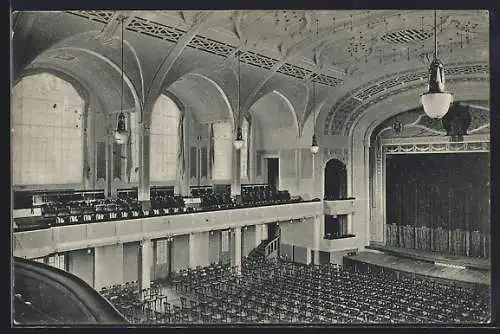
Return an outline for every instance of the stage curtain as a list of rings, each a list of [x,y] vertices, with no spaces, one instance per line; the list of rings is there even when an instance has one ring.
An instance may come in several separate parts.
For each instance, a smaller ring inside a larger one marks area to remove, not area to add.
[[[391,246],[418,249],[464,256],[489,257],[490,209],[490,178],[489,153],[464,153],[462,154],[423,154],[389,155],[387,159],[386,179],[387,227],[387,244]]]

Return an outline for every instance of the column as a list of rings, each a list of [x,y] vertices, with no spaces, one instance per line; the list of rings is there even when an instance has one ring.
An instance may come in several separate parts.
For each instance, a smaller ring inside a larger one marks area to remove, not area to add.
[[[267,224],[262,224],[260,225],[261,229],[261,233],[262,241],[267,240],[269,236],[268,235]]]
[[[235,266],[237,274],[241,274],[241,227],[237,227],[233,229],[233,238],[234,242],[232,242],[232,266]]]
[[[242,194],[241,193],[241,150],[236,150],[233,145],[233,157],[234,155],[233,163],[232,174],[231,191],[231,195],[233,196]]]
[[[140,270],[139,277],[139,290],[141,291],[145,289],[149,289],[151,281],[151,269],[153,257],[153,244],[151,240],[147,239],[141,241],[140,246],[140,265],[139,272]]]
[[[150,142],[149,127],[149,123],[144,121],[139,127],[139,171],[138,194],[138,199],[141,203],[143,209],[150,210]]]
[[[198,266],[209,266],[209,232],[199,232],[195,233],[189,233],[189,268],[195,268]]]
[[[352,221],[353,219],[353,215],[352,213],[347,215],[347,233],[350,234],[354,234],[353,229],[353,225]]]
[[[258,247],[262,241],[262,230],[261,226],[263,225],[255,225],[255,247]]]
[[[94,254],[94,288],[98,291],[104,287],[108,287],[117,284],[123,284],[123,244],[116,244],[114,245],[110,245],[95,247]]]
[[[112,128],[109,124],[109,116],[106,117],[107,125],[107,132],[105,140],[106,149],[105,152],[105,166],[106,170],[105,185],[105,197],[112,197],[113,166],[112,165],[113,158],[112,151],[113,139],[110,133],[112,133]]]
[[[311,255],[311,248],[307,247],[306,250],[306,263],[307,265],[311,264],[312,260]]]
[[[316,266],[320,264],[319,257],[320,240],[321,236],[321,222],[320,218],[317,214],[314,218],[313,229],[314,233],[313,246],[314,255],[313,262]]]

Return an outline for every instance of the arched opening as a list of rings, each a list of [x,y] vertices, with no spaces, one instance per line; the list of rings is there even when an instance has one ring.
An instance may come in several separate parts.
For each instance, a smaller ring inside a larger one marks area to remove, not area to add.
[[[284,95],[277,91],[272,91],[256,101],[250,108],[250,112],[252,115],[252,130],[254,138],[255,158],[256,181],[259,183],[267,183],[281,189],[285,189],[295,192],[296,188],[296,184],[295,180],[297,171],[296,166],[296,150],[295,145],[289,145],[296,142],[298,134],[298,125],[294,109],[290,102]]]
[[[181,119],[181,113],[178,106],[167,96],[161,95],[155,103],[151,117],[150,138],[150,179],[152,185],[161,184],[174,184],[177,176],[177,172],[180,148],[180,140],[183,135],[179,132],[183,129],[179,126]]]
[[[234,125],[234,120],[229,102],[225,94],[216,82],[203,75],[195,73],[188,73],[169,86],[166,92],[167,96],[175,96],[183,105],[183,136],[185,144],[184,150],[186,158],[185,176],[180,183],[182,183],[183,192],[187,192],[187,186],[193,190],[200,187],[205,187],[215,184],[229,185],[231,181],[232,165],[232,152]]]
[[[324,200],[334,200],[345,199],[347,196],[347,170],[345,164],[339,160],[335,159],[330,159],[332,160],[328,161],[325,167],[324,195]]]
[[[13,88],[12,121],[12,144],[13,182],[14,186],[30,187],[40,185],[52,185],[64,187],[73,186],[79,186],[83,185],[85,112],[86,102],[72,84],[51,73],[39,73],[23,77]]]

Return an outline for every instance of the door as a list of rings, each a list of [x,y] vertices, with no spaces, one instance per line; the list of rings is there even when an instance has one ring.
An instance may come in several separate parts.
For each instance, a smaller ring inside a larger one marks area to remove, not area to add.
[[[267,170],[268,176],[267,174],[268,185],[274,186],[277,190],[279,187],[279,158],[266,158],[267,164]]]

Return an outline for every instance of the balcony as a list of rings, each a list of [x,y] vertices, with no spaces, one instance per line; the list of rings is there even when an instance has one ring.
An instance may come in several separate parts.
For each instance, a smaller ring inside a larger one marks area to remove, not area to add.
[[[113,244],[138,241],[145,239],[152,239],[175,235],[187,234],[191,232],[201,232],[213,230],[219,230],[237,227],[297,219],[322,214],[322,203],[318,201],[309,201],[297,203],[216,211],[197,212],[193,213],[130,219],[62,226],[56,226],[46,229],[19,232],[15,232],[13,236],[13,250],[15,256],[32,258],[41,257],[53,253]]]
[[[341,250],[348,249],[352,249],[360,247],[360,239],[354,235],[350,234],[340,238],[332,239],[325,238],[321,240],[320,245],[320,249],[326,251]]]
[[[355,198],[349,198],[345,199],[330,200],[326,199],[324,201],[324,215],[330,215],[334,216],[338,215],[351,214],[355,213],[357,209],[357,202]]]

